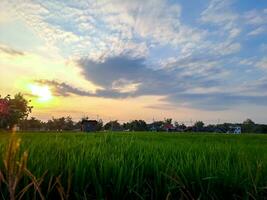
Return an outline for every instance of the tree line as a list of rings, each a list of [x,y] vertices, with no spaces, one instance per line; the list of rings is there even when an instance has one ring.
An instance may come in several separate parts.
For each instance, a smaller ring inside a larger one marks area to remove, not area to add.
[[[87,120],[90,118],[88,117],[83,118],[76,123],[70,116],[64,117],[54,118],[54,117],[46,122],[40,120],[34,117],[27,118],[31,112],[33,107],[29,105],[30,101],[27,101],[21,93],[14,95],[13,99],[10,95],[8,95],[2,99],[0,95],[0,129],[11,129],[15,124],[19,126],[20,130],[27,131],[72,131],[81,129],[81,124],[83,120]],[[232,123],[228,123],[212,125],[205,125],[202,121],[198,121],[190,126],[186,126],[185,124],[177,122],[173,122],[172,118],[168,118],[161,121],[156,121],[149,123],[143,120],[133,120],[122,124],[117,120],[110,121],[105,123],[101,120],[97,120],[96,129],[98,131],[110,130],[115,131],[179,131],[202,132],[227,132],[230,127],[237,126],[241,126],[242,132],[251,133],[267,133],[267,125],[263,124],[257,124],[250,119],[246,119],[243,123],[238,124]]]
[[[186,126],[185,124],[176,122],[172,123],[172,119],[166,119],[162,121],[155,121],[151,123],[147,123],[143,120],[134,120],[124,123],[119,123],[119,121],[115,120],[104,123],[101,119],[97,121],[96,131],[101,131],[161,131],[177,131],[192,132],[219,132],[223,133],[228,131],[230,127],[236,126],[240,126],[243,133],[267,133],[267,125],[261,124],[257,124],[250,119],[245,120],[243,123],[237,124],[231,123],[227,123],[211,125],[206,125],[201,121],[197,121],[191,126]],[[71,117],[67,117],[53,118],[45,122],[42,121],[33,117],[29,119],[20,120],[19,125],[20,129],[26,131],[74,131],[74,130],[78,131],[81,129],[81,125],[82,119],[77,122],[73,121]],[[169,125],[173,126],[171,129],[165,128]]]

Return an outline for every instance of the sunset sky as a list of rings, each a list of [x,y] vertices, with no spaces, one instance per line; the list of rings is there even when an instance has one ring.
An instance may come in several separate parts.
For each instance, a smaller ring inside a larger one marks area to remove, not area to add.
[[[259,123],[267,123],[267,0],[151,0],[115,0],[111,1],[103,0],[59,0],[0,0],[0,92],[1,96],[22,92],[34,107],[32,115],[44,120],[54,117],[70,115],[76,120],[84,116],[109,120],[117,119],[122,122],[134,119],[143,119],[148,121],[169,118],[182,122],[201,120],[207,123],[228,122],[241,122],[248,117]]]

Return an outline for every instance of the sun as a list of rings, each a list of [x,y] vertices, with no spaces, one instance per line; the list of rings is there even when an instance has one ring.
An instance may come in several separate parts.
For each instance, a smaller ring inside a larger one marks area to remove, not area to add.
[[[46,102],[52,99],[52,94],[49,87],[45,85],[38,85],[33,84],[29,85],[29,87],[31,91],[32,95],[37,96],[39,101],[42,102]]]

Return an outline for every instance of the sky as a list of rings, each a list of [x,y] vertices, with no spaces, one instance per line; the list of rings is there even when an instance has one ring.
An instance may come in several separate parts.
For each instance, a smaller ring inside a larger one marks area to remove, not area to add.
[[[105,121],[117,119],[121,122],[136,119],[142,119],[149,121],[170,118],[179,122],[188,123],[198,120],[202,120],[207,123],[228,122],[243,122],[247,117],[259,123],[267,123],[267,0],[150,0],[146,1],[140,0],[45,0],[0,0],[0,93],[2,97],[8,94],[23,93],[34,107],[31,115],[47,121],[50,117],[71,116],[77,120],[85,116],[92,118],[101,118]]]

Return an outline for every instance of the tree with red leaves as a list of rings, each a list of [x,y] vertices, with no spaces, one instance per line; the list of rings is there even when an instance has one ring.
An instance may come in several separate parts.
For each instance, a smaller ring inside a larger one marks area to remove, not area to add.
[[[11,129],[12,127],[20,122],[20,120],[26,119],[31,112],[31,111],[33,107],[28,105],[30,101],[26,100],[22,94],[21,93],[17,93],[19,94],[14,95],[14,98],[11,98],[10,94],[3,98],[0,98],[0,128],[2,128],[7,129],[5,128]]]

